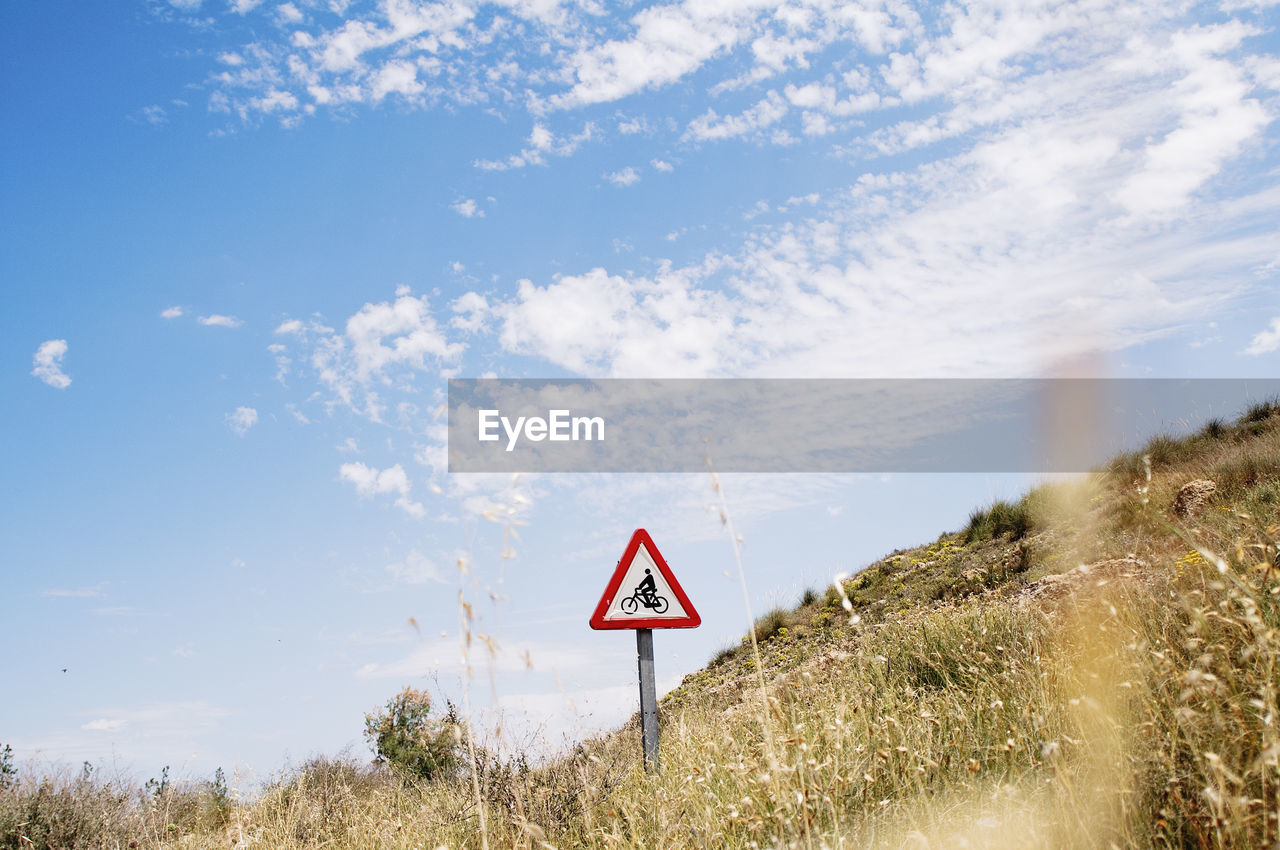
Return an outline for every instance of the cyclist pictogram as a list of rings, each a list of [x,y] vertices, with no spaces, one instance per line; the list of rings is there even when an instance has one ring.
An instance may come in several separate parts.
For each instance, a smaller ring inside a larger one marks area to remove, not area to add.
[[[668,608],[668,600],[656,592],[656,585],[651,569],[645,568],[645,576],[638,585],[632,595],[622,600],[620,606],[623,612],[627,614],[634,614],[641,605],[657,614],[665,613]]]

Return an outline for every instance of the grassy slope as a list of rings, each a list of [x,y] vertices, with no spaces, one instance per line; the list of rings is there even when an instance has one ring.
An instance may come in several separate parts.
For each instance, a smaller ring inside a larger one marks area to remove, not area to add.
[[[1276,547],[1280,531],[1280,409],[1262,405],[1230,425],[1218,423],[1185,440],[1158,439],[1080,484],[1041,487],[1017,503],[977,512],[964,532],[888,556],[794,611],[774,611],[759,620],[756,638],[724,652],[663,700],[662,775],[649,777],[641,770],[634,722],[541,768],[494,760],[482,771],[482,805],[477,805],[468,775],[412,787],[353,763],[316,762],[249,804],[210,808],[208,789],[178,789],[139,808],[109,783],[50,784],[42,810],[30,780],[0,796],[0,847],[22,846],[15,835],[77,806],[105,814],[72,822],[89,846],[292,847],[578,846],[681,847],[761,846],[1248,847],[1275,845],[1280,764],[1280,618]],[[1217,482],[1216,496],[1197,516],[1181,521],[1168,510],[1180,486],[1199,477]],[[116,790],[120,803],[92,798]]]

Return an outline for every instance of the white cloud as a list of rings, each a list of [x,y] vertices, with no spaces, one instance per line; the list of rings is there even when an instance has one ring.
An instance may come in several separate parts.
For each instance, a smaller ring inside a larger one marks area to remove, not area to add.
[[[551,104],[558,108],[569,108],[615,100],[645,89],[666,85],[696,70],[709,59],[742,40],[749,30],[759,4],[744,2],[706,4],[692,1],[684,3],[648,7],[630,20],[635,33],[630,37],[580,49],[569,61],[577,82],[568,92],[551,97]]]
[[[634,167],[629,166],[617,171],[611,173],[607,173],[603,176],[612,183],[617,186],[623,187],[630,186],[640,181],[640,175]]]
[[[450,205],[451,209],[466,218],[479,217],[481,218],[485,216],[484,210],[480,209],[476,201],[469,198],[463,198]]]
[[[435,563],[417,550],[413,548],[403,561],[390,564],[385,568],[395,581],[409,584],[425,584],[429,582],[443,583],[444,579]]]
[[[449,340],[449,327],[436,321],[426,297],[415,298],[407,287],[397,287],[395,300],[391,302],[367,303],[347,320],[341,334],[313,319],[303,330],[302,342],[311,348],[305,360],[321,383],[333,396],[324,405],[341,404],[375,422],[382,422],[387,409],[379,393],[412,387],[418,373],[440,374],[452,368],[466,349],[465,344]],[[404,409],[395,411],[397,416],[411,416]]]
[[[220,720],[230,715],[228,710],[214,706],[204,701],[154,703],[136,708],[124,709],[109,709],[100,712],[101,716],[82,725],[81,730],[100,732],[119,732],[129,729],[135,737],[159,737],[171,744],[177,741],[190,740],[190,735],[209,731],[218,725]]]
[[[479,159],[474,162],[475,167],[488,171],[502,171],[521,168],[531,165],[545,165],[547,155],[562,157],[571,155],[584,143],[593,139],[597,136],[595,125],[587,121],[580,132],[567,137],[558,137],[540,123],[535,125],[528,140],[528,146],[504,160]]]
[[[235,328],[242,325],[242,321],[236,317],[218,314],[212,314],[207,316],[201,316],[197,318],[197,322],[202,325],[220,327]]]
[[[632,273],[600,268],[557,276],[547,283],[520,282],[514,296],[488,300],[503,348],[589,375],[835,374],[1027,373],[1089,348],[1115,349],[1148,340],[1234,296],[1280,246],[1272,227],[1280,205],[1271,177],[1252,182],[1216,178],[1260,142],[1273,117],[1250,87],[1248,27],[1233,23],[1200,25],[1170,7],[1155,7],[1140,33],[1125,23],[1132,7],[1105,3],[1095,7],[1014,8],[995,16],[965,5],[947,6],[926,31],[904,16],[854,22],[868,65],[787,81],[736,115],[708,110],[684,126],[688,140],[761,139],[804,126],[814,135],[852,126],[858,113],[912,103],[924,114],[853,134],[839,152],[864,173],[824,193],[824,205],[797,195],[775,209],[792,218],[763,226],[736,246],[717,246],[686,268],[655,261],[651,270]],[[952,143],[903,162],[876,160],[944,142]]]
[[[267,351],[273,355],[277,367],[277,371],[275,377],[278,382],[284,384],[286,378],[290,372],[292,364],[292,359],[287,356],[287,348],[285,345],[276,343],[267,346]]]
[[[62,372],[61,362],[68,349],[67,341],[60,339],[52,339],[44,342],[37,349],[33,357],[33,368],[31,374],[50,386],[59,389],[66,389],[71,383],[71,378]]]
[[[1236,22],[1228,25],[1209,27],[1176,36],[1170,49],[1164,52],[1167,61],[1176,62],[1187,72],[1173,85],[1166,109],[1180,121],[1175,129],[1144,146],[1142,169],[1130,177],[1116,193],[1117,200],[1133,214],[1158,218],[1170,218],[1187,205],[1192,193],[1220,170],[1224,161],[1235,154],[1272,119],[1258,101],[1247,97],[1251,88],[1243,69],[1213,55],[1234,47],[1253,31]]]
[[[702,115],[690,122],[684,138],[702,141],[718,140],[755,133],[780,121],[788,113],[788,106],[777,92],[771,90],[764,98],[737,116],[719,116],[714,109],[709,109]]]
[[[1147,94],[1114,100],[1104,110],[1004,125],[957,155],[902,172],[866,174],[853,186],[839,189],[820,216],[764,227],[735,249],[715,251],[685,269],[661,264],[649,274],[617,274],[601,268],[556,278],[544,287],[523,280],[513,297],[492,305],[504,349],[545,359],[582,375],[667,377],[706,375],[823,376],[960,374],[998,376],[1034,374],[1068,356],[1134,345],[1212,308],[1242,289],[1252,270],[1276,257],[1280,236],[1266,225],[1280,210],[1279,194],[1265,185],[1256,195],[1202,205],[1197,215],[1153,230],[1140,221],[1121,222],[1113,193],[1127,176],[1126,141],[1144,136],[1147,126],[1134,118]]]
[[[255,111],[267,114],[279,111],[290,112],[298,108],[299,100],[293,93],[271,87],[264,95],[249,100],[249,106]]]
[[[261,4],[264,0],[231,0],[230,5],[232,11],[238,14],[243,15],[252,10]]]
[[[165,319],[171,319],[183,316],[184,314],[184,309],[179,306],[173,306],[168,308],[167,308],[160,313],[161,317]]]
[[[510,351],[540,355],[584,375],[618,373],[659,377],[680,377],[717,372],[721,366],[715,347],[728,328],[730,308],[727,298],[714,292],[692,292],[681,272],[672,273],[654,281],[631,281],[598,268],[580,276],[562,276],[546,287],[537,287],[527,280],[520,281],[515,299],[492,309],[502,320],[500,342]],[[665,318],[665,327],[657,326]]]
[[[403,468],[398,464],[383,470],[368,466],[360,462],[343,464],[338,472],[342,480],[352,483],[361,497],[368,497],[381,494],[397,494],[395,505],[414,517],[425,517],[425,509],[420,503],[409,500],[411,485]]]
[[[448,362],[462,355],[463,345],[449,342],[431,314],[426,297],[415,298],[403,291],[394,303],[367,304],[347,321],[346,336],[350,342],[356,377],[362,381],[381,373],[391,364],[405,364],[423,370],[429,357]]]
[[[154,104],[142,108],[142,118],[148,123],[157,126],[167,123],[168,119],[166,110],[161,106]]]
[[[302,13],[292,2],[286,2],[276,7],[276,17],[277,23],[283,26],[302,22],[304,18]]]
[[[617,124],[618,131],[625,135],[633,135],[643,133],[651,133],[653,129],[642,115],[638,117],[629,119],[620,119]]]
[[[287,403],[286,408],[298,423],[303,425],[307,425],[311,424],[311,420],[302,411],[298,410],[295,404],[291,403]]]
[[[388,62],[374,75],[371,85],[371,94],[374,101],[379,101],[391,94],[398,94],[411,101],[423,93],[425,86],[417,77],[418,69],[414,64],[405,60],[393,60]]]
[[[241,406],[231,413],[227,414],[225,418],[230,429],[238,436],[244,436],[258,421],[258,414],[255,409]]]
[[[456,315],[451,321],[452,326],[461,330],[472,332],[480,330],[484,327],[489,314],[489,306],[487,300],[482,296],[473,292],[468,292],[453,301],[450,306]]]
[[[410,490],[411,486],[402,467],[398,464],[385,470],[380,470],[367,466],[362,462],[342,464],[339,471],[341,479],[353,483],[358,494],[364,496],[387,493],[398,493],[405,496]]]
[[[202,0],[169,0],[170,4],[174,7],[182,11],[193,12],[200,8]]]
[[[127,721],[121,718],[112,719],[106,718],[101,718],[81,725],[81,729],[91,731],[103,731],[112,732],[120,730],[125,726]]]
[[[276,327],[273,333],[278,335],[293,334],[298,334],[304,332],[304,325],[299,319],[289,319],[284,321]]]
[[[660,159],[652,159],[650,165],[656,170],[660,172],[669,173],[673,171],[674,167],[669,163]]]
[[[1243,353],[1255,356],[1280,350],[1280,316],[1272,319],[1268,328],[1255,335],[1250,344]]]
[[[617,26],[581,26],[575,10],[553,31],[522,24],[517,42],[495,32],[481,38],[467,13],[389,3],[324,31],[310,27],[315,47],[291,46],[271,64],[243,46],[244,68],[224,70],[260,96],[274,87],[310,101],[309,87],[323,88],[336,106],[371,101],[375,75],[391,60],[415,63],[424,101],[452,98],[495,108],[517,90],[528,96],[531,129],[515,155],[475,163],[492,171],[524,167],[572,153],[591,133],[566,136],[553,110],[613,100],[699,73],[720,93],[714,106],[681,96],[643,122],[608,109],[618,133],[669,134],[655,141],[651,155],[679,139],[794,142],[807,131],[806,152],[834,151],[855,170],[817,197],[769,198],[770,214],[737,243],[716,245],[684,268],[657,260],[637,272],[587,267],[546,280],[520,282],[514,294],[477,293],[455,300],[449,322],[431,326],[432,349],[417,359],[391,337],[361,346],[353,329],[319,340],[312,362],[343,401],[376,417],[387,405],[377,394],[405,379],[395,365],[443,372],[458,361],[446,332],[479,333],[491,326],[505,349],[592,374],[929,373],[938,369],[992,374],[1025,369],[1089,347],[1115,348],[1140,342],[1231,297],[1276,251],[1274,190],[1221,179],[1232,163],[1256,148],[1271,120],[1272,103],[1258,100],[1275,73],[1260,65],[1248,25],[1207,23],[1179,7],[1115,2],[989,8],[968,2],[940,6],[926,22],[907,5],[703,3],[689,1],[650,6]],[[519,60],[523,76],[475,77],[474,71],[498,53]],[[857,46],[832,64],[819,54],[837,42]],[[302,57],[297,75],[277,60],[285,53]]]

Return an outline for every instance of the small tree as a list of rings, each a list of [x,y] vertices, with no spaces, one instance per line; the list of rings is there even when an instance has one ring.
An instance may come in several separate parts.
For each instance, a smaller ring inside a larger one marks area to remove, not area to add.
[[[0,750],[0,790],[7,789],[16,782],[17,770],[13,763],[13,753],[10,745],[6,744]]]
[[[453,772],[460,764],[461,722],[452,703],[443,719],[435,719],[430,716],[431,698],[427,692],[407,687],[382,708],[366,715],[365,736],[376,753],[378,760],[415,777],[426,778]]]

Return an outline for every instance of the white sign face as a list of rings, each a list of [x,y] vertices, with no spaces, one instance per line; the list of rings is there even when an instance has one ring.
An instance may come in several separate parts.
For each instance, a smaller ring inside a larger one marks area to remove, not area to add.
[[[689,616],[658,567],[645,544],[641,542],[603,619],[609,621],[643,620],[648,619],[681,619]]]

